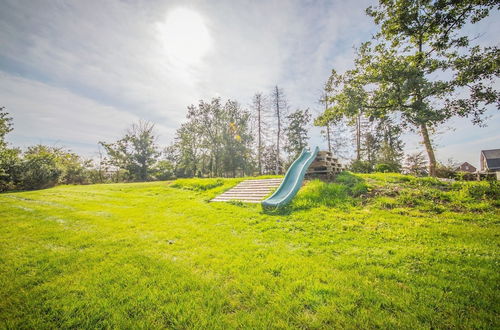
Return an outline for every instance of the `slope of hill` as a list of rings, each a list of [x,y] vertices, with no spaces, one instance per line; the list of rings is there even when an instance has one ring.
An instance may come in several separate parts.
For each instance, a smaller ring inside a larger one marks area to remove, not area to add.
[[[79,186],[64,186],[38,191],[0,194],[0,325],[7,328],[84,327],[152,328],[157,327],[190,328],[236,328],[403,327],[408,328],[499,327],[499,235],[500,209],[498,184],[483,182],[442,182],[435,179],[389,174],[355,175],[343,173],[333,185],[311,180],[302,188],[292,205],[281,211],[265,213],[260,206],[237,203],[207,203],[212,198],[243,179],[187,179],[165,182]]]

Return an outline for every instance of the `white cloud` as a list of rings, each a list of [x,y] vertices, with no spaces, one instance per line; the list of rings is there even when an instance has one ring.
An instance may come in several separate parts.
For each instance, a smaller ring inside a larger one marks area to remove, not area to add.
[[[14,131],[7,136],[9,141],[15,145],[24,147],[36,143],[41,143],[69,148],[86,156],[92,156],[97,150],[97,141],[113,141],[119,138],[130,124],[139,120],[138,116],[120,110],[114,107],[106,106],[74,94],[67,90],[57,88],[38,82],[6,74],[0,72],[0,98],[3,104],[14,118]],[[168,128],[157,125],[157,130],[163,137],[169,133]]]

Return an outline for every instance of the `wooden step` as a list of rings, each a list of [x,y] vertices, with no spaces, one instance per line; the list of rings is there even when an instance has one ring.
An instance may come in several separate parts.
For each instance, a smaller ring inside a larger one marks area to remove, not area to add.
[[[211,202],[219,202],[238,201],[250,203],[258,203],[271,193],[275,189],[282,183],[282,179],[270,179],[248,180],[241,182],[237,185],[231,189],[212,199]]]

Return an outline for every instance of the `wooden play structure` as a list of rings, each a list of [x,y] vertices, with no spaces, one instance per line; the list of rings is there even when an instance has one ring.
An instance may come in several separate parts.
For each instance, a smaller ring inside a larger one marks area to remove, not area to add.
[[[331,152],[327,151],[319,151],[314,161],[310,165],[306,174],[306,179],[313,179],[317,178],[323,180],[330,180],[334,178],[336,174],[337,174],[344,170],[338,159]]]
[[[249,203],[261,203],[263,207],[270,208],[278,208],[286,205],[292,200],[302,185],[305,177],[312,179],[317,178],[328,181],[333,179],[335,175],[341,172],[343,168],[336,157],[330,152],[326,151],[319,151],[318,146],[312,150],[304,149],[297,159],[292,163],[283,179],[279,178],[271,179],[247,180],[242,182],[235,187],[227,191],[211,200],[213,202],[220,202],[237,201]],[[271,196],[265,199],[271,192],[274,188],[277,188]]]

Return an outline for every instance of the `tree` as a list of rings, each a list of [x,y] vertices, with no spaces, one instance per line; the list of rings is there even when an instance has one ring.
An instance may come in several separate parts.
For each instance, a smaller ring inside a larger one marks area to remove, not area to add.
[[[134,181],[148,181],[153,167],[159,155],[158,148],[156,144],[156,136],[154,133],[154,124],[147,122],[140,121],[136,124],[133,124],[127,131],[124,137],[113,143],[99,142],[105,149],[109,157],[110,164],[124,170],[128,171],[129,178]]]
[[[330,126],[330,121],[322,121],[320,117],[319,117],[315,119],[315,126],[321,126],[325,127],[325,131],[323,132],[322,130],[322,134],[324,134],[327,142],[329,152],[332,152],[332,148]],[[327,92],[326,93],[326,89],[323,95],[323,96],[320,100],[320,102],[324,104],[325,107],[325,111],[327,111],[329,106],[329,100]]]
[[[42,189],[51,187],[57,184],[63,172],[63,170],[58,161],[58,149],[49,147],[42,145],[36,145],[34,146],[28,147],[27,151],[24,153],[22,163],[22,170],[20,186],[24,189]]]
[[[488,15],[490,9],[499,6],[497,1],[479,0],[475,1],[465,0],[450,1],[438,0],[381,0],[378,6],[367,8],[367,14],[373,18],[380,28],[373,43],[364,43],[359,49],[355,69],[348,71],[341,81],[347,86],[336,98],[341,103],[344,110],[353,104],[359,105],[359,98],[351,101],[347,97],[350,91],[361,88],[362,107],[368,116],[382,117],[392,113],[399,113],[403,124],[420,132],[429,160],[429,174],[435,176],[436,159],[430,135],[434,129],[454,116],[465,117],[472,117],[472,121],[477,124],[483,123],[483,115],[488,105],[493,104],[499,107],[500,93],[494,89],[494,79],[500,75],[498,60],[500,53],[498,47],[487,47],[471,46],[468,36],[459,36],[460,31],[467,23],[476,23]]]
[[[91,165],[91,161],[82,159],[78,154],[58,148],[52,148],[52,152],[55,153],[56,157],[57,163],[62,172],[58,181],[58,183],[65,184],[84,184],[88,183],[89,179],[88,174],[88,169]]]
[[[276,173],[276,167],[280,173],[284,170],[284,163],[282,159],[277,157],[277,150],[276,145],[269,145],[264,147],[263,158],[263,174],[271,174]],[[279,161],[278,163],[276,162]]]
[[[0,147],[0,192],[11,190],[15,189],[19,184],[22,171],[21,164],[21,150],[17,148]]]
[[[263,117],[265,110],[265,98],[262,93],[256,93],[252,100],[252,108],[254,112],[255,119],[255,123],[257,128],[257,163],[258,171],[261,176],[262,173],[262,161],[263,139],[264,134],[263,129]]]
[[[176,164],[175,168],[176,175],[180,177],[191,177],[196,176],[199,170],[198,166],[200,165],[201,155],[201,140],[198,136],[198,130],[192,121],[181,124],[181,127],[176,132],[175,142],[173,146],[170,147],[168,151],[170,160],[171,160]]]
[[[381,141],[376,159],[376,167],[379,167],[377,171],[388,172],[400,172],[402,166],[401,162],[404,154],[403,152],[404,144],[401,138],[401,128],[395,124],[391,118],[386,117],[379,120],[375,130],[378,132]]]
[[[12,126],[13,126],[12,122],[12,118],[11,117],[10,118],[8,113],[5,109],[5,107],[0,107],[0,148],[5,148],[7,144],[5,141],[5,138],[6,134],[7,134],[13,130]]]
[[[251,150],[252,136],[250,129],[250,113],[242,109],[236,101],[229,100],[223,104],[219,98],[215,98],[208,102],[201,100],[197,106],[192,105],[188,107],[187,121],[177,131],[174,145],[170,147],[169,158],[173,162],[177,176],[197,176],[206,175],[211,177],[220,176],[236,176],[239,171],[245,174],[251,174],[254,169]]]
[[[223,108],[224,126],[222,130],[223,156],[223,162],[224,174],[234,177],[237,176],[237,171],[240,170],[242,175],[252,173],[253,166],[251,156],[251,150],[250,146],[253,140],[251,135],[249,123],[250,113],[242,109],[236,101],[227,100]]]
[[[324,116],[325,112],[317,117],[314,121],[315,126],[325,127],[321,132],[322,136],[327,142],[328,147],[328,151],[342,158],[346,158],[345,152],[347,148],[348,142],[346,135],[346,131],[347,127],[343,116],[329,117]],[[329,98],[327,91],[328,90],[325,86],[325,91],[322,98],[321,97],[320,102],[324,104],[325,108],[326,113],[330,107]]]
[[[487,105],[496,103],[499,108],[500,94],[493,88],[494,78],[499,76],[499,50],[495,47],[471,47],[468,37],[458,36],[460,29],[468,23],[476,23],[488,15],[489,10],[495,6],[496,1],[434,1],[382,0],[377,8],[369,7],[367,12],[381,27],[376,39],[373,43],[365,43],[359,48],[354,70],[347,71],[344,75],[332,74],[332,78],[339,85],[344,85],[342,89],[334,98],[340,105],[341,112],[348,112],[354,108],[362,108],[365,114],[371,117],[383,117],[389,114],[398,112],[404,126],[419,130],[429,158],[429,173],[435,175],[436,160],[430,135],[435,128],[454,116],[471,117],[474,123],[483,123],[483,114]],[[358,91],[360,96],[350,99],[352,91]]]
[[[427,174],[427,163],[424,156],[422,152],[417,152],[419,153],[414,153],[409,155],[406,157],[405,166],[405,171],[406,173],[418,176],[425,175]]]
[[[303,110],[298,109],[287,116],[288,124],[285,130],[286,142],[285,149],[290,155],[292,159],[295,159],[302,151],[307,145],[308,137],[308,127],[310,123],[311,119],[311,114],[309,113],[309,109]]]
[[[19,179],[21,162],[20,157],[21,151],[17,148],[9,148],[5,139],[6,134],[7,134],[13,130],[12,119],[4,107],[0,107],[0,192],[14,189],[18,183]]]
[[[287,109],[287,105],[286,98],[284,94],[283,90],[276,85],[273,89],[271,95],[271,104],[273,108],[273,113],[277,121],[276,144],[276,159],[275,163],[276,167],[275,170],[275,174],[280,174],[280,165],[281,161],[280,154],[281,150],[280,149],[280,143],[282,132],[281,128],[283,119],[286,115]]]
[[[200,149],[207,164],[202,167],[208,167],[208,173],[210,177],[221,176],[222,172],[222,159],[223,145],[222,136],[224,127],[226,123],[224,123],[223,109],[220,98],[213,98],[209,103],[201,100],[197,106],[192,105],[188,107],[187,119],[190,124],[197,141],[196,147]]]

